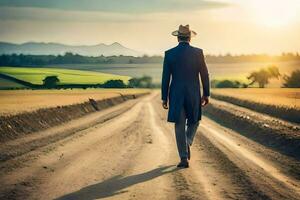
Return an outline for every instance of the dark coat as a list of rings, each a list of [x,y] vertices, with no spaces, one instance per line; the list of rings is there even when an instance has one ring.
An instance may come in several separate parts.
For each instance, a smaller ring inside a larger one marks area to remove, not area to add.
[[[201,93],[200,88],[199,73],[200,73],[204,96],[210,96],[209,76],[203,53],[202,49],[196,48],[191,46],[186,42],[180,42],[179,45],[165,52],[164,62],[163,66],[162,83],[161,92],[163,101],[169,101],[168,122],[177,122],[179,118],[181,110],[184,106],[189,124],[197,122],[201,119],[202,112],[201,107]]]

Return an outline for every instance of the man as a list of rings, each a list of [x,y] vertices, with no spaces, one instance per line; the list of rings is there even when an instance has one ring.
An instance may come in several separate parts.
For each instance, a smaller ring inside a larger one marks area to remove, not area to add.
[[[163,68],[161,94],[162,92],[162,105],[164,109],[168,109],[169,104],[168,118],[168,122],[172,122],[175,123],[175,132],[178,151],[181,159],[177,167],[189,168],[188,160],[190,160],[191,153],[190,152],[190,147],[192,143],[201,118],[201,107],[207,105],[209,102],[210,91],[209,80],[209,76],[202,49],[190,46],[191,37],[196,36],[195,32],[190,30],[189,25],[184,26],[180,25],[177,31],[172,32],[172,35],[177,37],[179,45],[165,52]],[[203,90],[203,95],[201,99],[199,75],[200,74]]]

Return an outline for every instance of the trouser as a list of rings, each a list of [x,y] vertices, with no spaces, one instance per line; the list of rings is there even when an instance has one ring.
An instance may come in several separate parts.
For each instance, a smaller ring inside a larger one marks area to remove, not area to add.
[[[195,134],[199,125],[199,122],[193,123],[187,123],[187,119],[185,111],[185,109],[183,108],[180,114],[180,116],[179,121],[175,123],[175,129],[176,141],[179,155],[181,159],[183,159],[187,158],[188,152],[188,145],[192,145]]]

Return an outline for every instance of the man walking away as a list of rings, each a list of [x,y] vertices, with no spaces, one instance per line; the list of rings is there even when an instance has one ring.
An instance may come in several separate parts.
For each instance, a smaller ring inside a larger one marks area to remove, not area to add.
[[[179,44],[175,47],[165,52],[163,68],[161,92],[162,96],[162,105],[164,109],[168,109],[168,122],[172,122],[175,123],[175,130],[176,140],[180,161],[177,167],[189,168],[188,159],[189,161],[191,156],[190,147],[192,143],[201,118],[202,112],[201,108],[209,103],[210,90],[209,81],[209,76],[202,49],[190,46],[190,39],[197,34],[194,31],[190,30],[189,25],[184,26],[180,25],[178,30],[172,32],[172,35],[177,37]],[[203,90],[203,96],[201,97],[199,74],[200,74]]]

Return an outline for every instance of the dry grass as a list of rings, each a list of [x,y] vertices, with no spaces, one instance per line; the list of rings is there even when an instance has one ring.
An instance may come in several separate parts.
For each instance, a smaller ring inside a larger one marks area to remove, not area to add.
[[[262,89],[256,88],[248,88],[246,89],[213,89],[213,93],[219,95],[229,96],[237,98],[244,100],[254,101],[254,102],[274,105],[279,106],[293,107],[300,108],[300,88],[295,89],[285,88],[266,88]]]
[[[212,92],[212,97],[218,100],[224,101],[240,106],[262,113],[267,114],[274,117],[286,120],[292,122],[296,123],[300,123],[300,103],[300,89],[217,89]]]
[[[150,90],[142,89],[89,89],[85,90],[79,89],[72,90],[24,90],[4,91],[0,91],[0,116],[20,113],[25,111],[29,111],[36,110],[40,108],[46,108],[72,104],[81,103],[86,101],[90,98],[97,100],[113,97],[120,96],[120,94],[136,94],[145,92]]]

